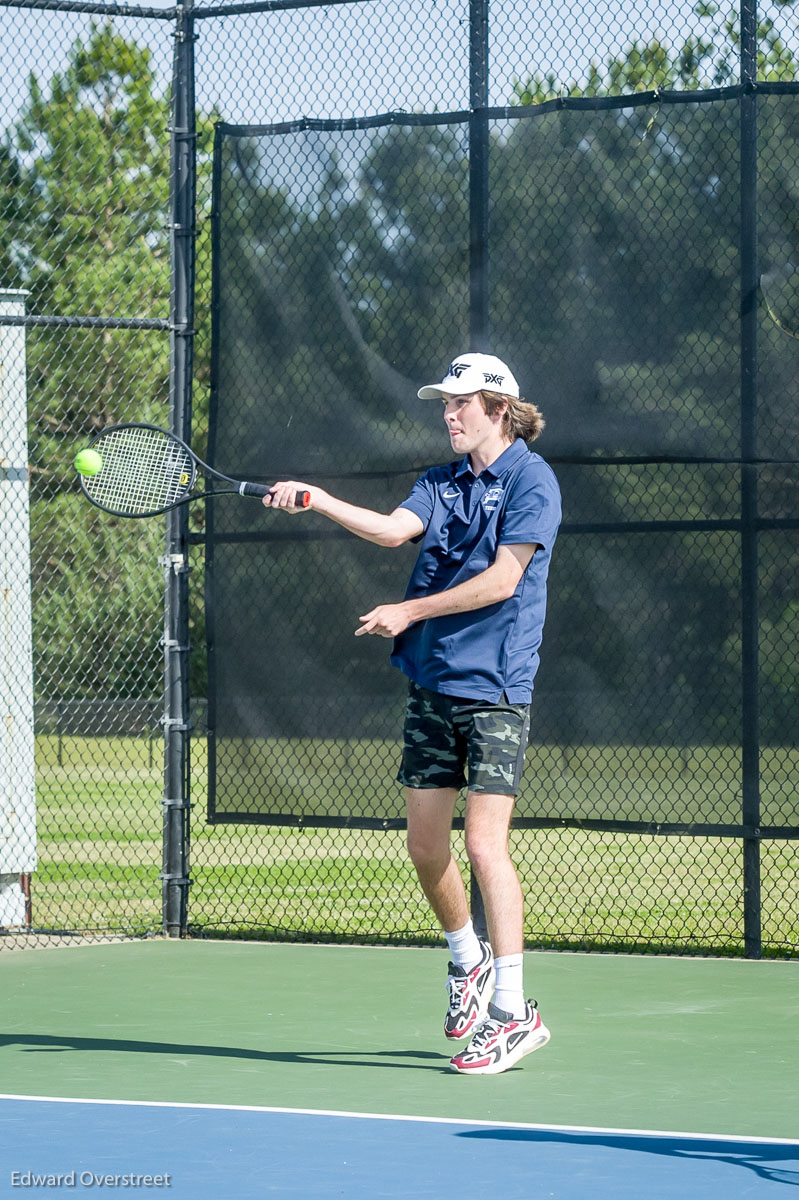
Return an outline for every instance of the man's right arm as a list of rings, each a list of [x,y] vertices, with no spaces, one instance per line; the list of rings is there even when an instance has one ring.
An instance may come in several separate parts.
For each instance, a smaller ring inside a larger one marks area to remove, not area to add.
[[[328,518],[359,537],[382,546],[393,547],[399,546],[424,532],[424,525],[420,517],[409,509],[400,506],[389,514],[383,514],[342,501],[319,487],[295,481],[286,481],[275,485],[263,501],[265,506],[293,513],[315,511]],[[293,504],[297,491],[307,491],[310,495],[310,504],[304,509],[298,508]]]

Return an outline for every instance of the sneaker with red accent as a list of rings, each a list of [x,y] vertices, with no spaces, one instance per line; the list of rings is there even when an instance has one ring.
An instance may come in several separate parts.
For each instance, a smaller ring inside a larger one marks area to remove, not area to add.
[[[494,959],[489,943],[481,941],[482,956],[477,965],[468,971],[450,962],[448,966],[447,988],[449,997],[449,1006],[444,1025],[445,1036],[451,1039],[464,1038],[476,1029],[487,1013],[494,986]]]
[[[478,1027],[465,1050],[451,1059],[450,1068],[458,1073],[475,1074],[494,1074],[503,1072],[513,1066],[525,1056],[544,1046],[550,1040],[550,1032],[542,1021],[535,1001],[528,1001],[525,1018],[516,1019],[509,1013],[490,1004],[487,1016]]]

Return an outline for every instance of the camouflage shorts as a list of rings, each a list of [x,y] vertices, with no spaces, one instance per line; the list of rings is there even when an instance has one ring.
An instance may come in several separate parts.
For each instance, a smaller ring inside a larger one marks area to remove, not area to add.
[[[423,789],[453,787],[459,790],[468,780],[469,791],[516,796],[521,778],[528,739],[530,712],[530,704],[514,705],[502,700],[496,703],[452,697],[429,691],[411,682],[406,706],[403,756],[397,780],[409,787]]]

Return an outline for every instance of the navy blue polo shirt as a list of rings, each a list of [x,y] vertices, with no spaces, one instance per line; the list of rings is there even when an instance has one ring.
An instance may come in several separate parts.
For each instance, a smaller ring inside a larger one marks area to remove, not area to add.
[[[518,438],[491,466],[474,476],[468,458],[430,470],[418,480],[402,505],[418,515],[425,525],[420,552],[406,591],[405,599],[441,592],[475,576],[493,564],[499,546],[534,542],[540,545],[511,598],[473,611],[431,618],[414,624],[395,639],[391,661],[420,686],[442,694],[498,702],[504,692],[511,704],[529,703],[537,667],[546,607],[546,583],[551,555],[561,517],[560,491],[553,471],[538,454],[530,452],[525,442]]]

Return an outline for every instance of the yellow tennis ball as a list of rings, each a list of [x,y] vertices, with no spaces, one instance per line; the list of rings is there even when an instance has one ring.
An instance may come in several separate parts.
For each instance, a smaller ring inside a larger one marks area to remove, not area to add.
[[[102,457],[98,451],[91,449],[83,449],[76,456],[74,460],[74,466],[77,472],[84,476],[89,477],[97,475],[102,469],[103,465]]]

